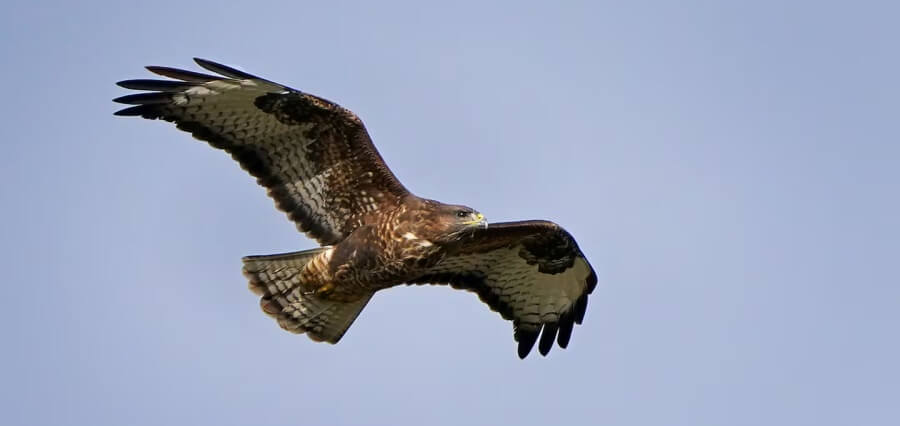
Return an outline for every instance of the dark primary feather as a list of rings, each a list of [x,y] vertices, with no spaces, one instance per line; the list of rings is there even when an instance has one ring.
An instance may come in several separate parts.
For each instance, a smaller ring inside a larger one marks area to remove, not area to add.
[[[398,204],[408,192],[388,168],[373,145],[363,124],[355,114],[327,100],[291,89],[224,65],[197,58],[199,66],[223,76],[216,76],[165,67],[148,66],[149,71],[178,81],[140,79],[123,81],[118,84],[126,88],[151,91],[115,98],[115,102],[134,105],[116,112],[119,116],[137,116],[174,122],[178,128],[227,152],[264,186],[275,202],[301,230],[325,245],[338,243],[361,223],[366,215]]]
[[[587,298],[583,297],[578,300],[575,306],[574,311],[575,315],[574,322],[579,325],[582,324],[584,317],[586,313],[587,305]],[[590,283],[589,292],[591,292],[596,284],[596,276],[592,276],[593,279]]]
[[[540,331],[526,330],[519,329],[515,334],[515,338],[518,342],[517,349],[518,356],[523,360],[529,354],[537,340],[539,332]]]
[[[555,341],[562,349],[568,346],[574,325],[583,320],[588,298],[596,284],[596,275],[570,234],[556,224],[542,220],[492,224],[486,229],[476,231],[474,236],[463,244],[458,253],[449,255],[437,265],[410,283],[448,284],[455,288],[475,292],[482,301],[504,318],[513,322],[515,339],[518,343],[519,357],[526,357],[540,337],[539,352],[547,356]],[[563,307],[559,305],[560,297],[568,301]]]
[[[118,82],[117,85],[127,89],[166,92],[177,92],[186,90],[193,86],[191,84],[186,82],[165,80],[143,79],[134,79],[132,80],[126,80]]]
[[[574,321],[571,312],[563,314],[560,320],[559,324],[559,328],[557,340],[558,345],[562,348],[567,348],[574,326]]]
[[[546,356],[550,351],[557,336],[557,332],[559,328],[559,323],[549,323],[544,325],[542,332],[541,339],[539,345],[539,351],[541,355]]]
[[[158,118],[152,114],[148,114],[146,109],[142,106],[135,106],[133,107],[125,108],[114,112],[114,115],[119,116],[144,116],[144,118],[153,119]]]
[[[239,79],[261,79],[256,76],[236,69],[225,65],[216,63],[211,61],[199,58],[194,58],[194,61],[203,68],[213,72],[230,78]]]
[[[204,83],[221,79],[221,77],[185,70],[168,67],[156,66],[147,66],[146,69],[156,74],[167,77],[187,82],[200,83]]]
[[[172,94],[152,92],[154,93],[141,93],[122,96],[114,99],[113,101],[118,103],[136,105],[166,104],[172,102]]]

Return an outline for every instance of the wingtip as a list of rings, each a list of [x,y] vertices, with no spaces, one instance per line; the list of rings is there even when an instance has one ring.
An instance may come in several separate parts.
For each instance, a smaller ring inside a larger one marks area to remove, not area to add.
[[[253,79],[264,80],[254,75],[230,66],[229,66],[206,59],[195,57],[193,59],[197,65],[209,71],[219,74],[228,78],[239,79]]]
[[[187,82],[181,81],[146,79],[130,79],[117,82],[116,85],[128,89],[145,91],[176,92],[188,89],[193,85]]]
[[[190,71],[163,66],[146,66],[145,68],[152,73],[185,82],[198,83],[203,83],[221,79],[221,77]]]
[[[560,347],[564,349],[567,348],[568,344],[569,344],[574,326],[574,319],[571,312],[563,314],[560,320],[559,325],[559,329],[557,338],[557,342]]]
[[[113,102],[118,103],[125,104],[129,104],[129,96],[132,96],[130,95],[127,95],[118,97],[112,99]]]
[[[132,114],[127,110],[131,110],[133,107],[131,108],[125,108],[114,112],[113,115],[116,116],[133,116],[137,114]]]
[[[588,276],[586,284],[587,284],[587,292],[588,294],[592,293],[596,286],[598,282],[598,279],[595,271],[591,267],[589,276]]]
[[[126,116],[124,117],[138,116],[149,119],[158,119],[162,117],[159,110],[153,108],[146,105],[137,105],[126,108],[120,110],[113,113],[114,116]]]
[[[113,102],[125,104],[136,105],[164,104],[170,102],[172,98],[170,94],[158,92],[152,92],[148,93],[139,93],[122,96],[113,99]]]
[[[543,328],[539,345],[539,353],[543,356],[547,356],[547,355],[553,347],[557,336],[557,332],[559,328],[558,323],[546,323]]]
[[[530,352],[530,348],[524,350],[523,351],[522,346],[520,343],[518,350],[518,354],[517,352],[519,359],[520,359],[524,360]]]
[[[517,349],[518,355],[520,359],[524,359],[530,352],[534,346],[538,338],[539,330],[533,331],[526,331],[522,329],[517,331],[518,348]]]
[[[578,299],[574,307],[574,314],[575,324],[581,325],[586,313],[588,299],[588,295],[584,294],[583,296]]]

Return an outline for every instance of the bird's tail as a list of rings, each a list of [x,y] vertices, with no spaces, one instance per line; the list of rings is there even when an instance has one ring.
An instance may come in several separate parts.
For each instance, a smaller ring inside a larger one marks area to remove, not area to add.
[[[243,273],[248,278],[251,291],[262,296],[260,304],[263,311],[277,320],[282,329],[295,333],[306,333],[312,340],[333,343],[338,342],[371,298],[373,293],[367,295],[358,300],[350,302],[333,301],[307,292],[300,286],[300,274],[305,265],[327,248],[319,248],[310,250],[281,254],[243,257]]]

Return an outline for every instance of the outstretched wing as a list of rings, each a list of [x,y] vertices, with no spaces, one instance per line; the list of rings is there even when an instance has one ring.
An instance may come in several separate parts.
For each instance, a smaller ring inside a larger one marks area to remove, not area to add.
[[[544,221],[526,221],[492,224],[485,229],[477,231],[472,239],[466,241],[458,254],[450,255],[412,283],[450,284],[454,288],[472,291],[478,294],[481,300],[514,324],[514,336],[518,344],[518,355],[522,358],[528,355],[540,335],[539,351],[543,355],[547,355],[555,340],[563,349],[568,345],[574,324],[581,324],[586,311],[588,296],[593,290],[597,281],[596,274],[570,234],[555,223]]]
[[[134,106],[118,111],[116,115],[161,119],[175,123],[178,129],[190,132],[195,138],[206,141],[213,147],[225,150],[266,189],[280,210],[284,211],[300,230],[324,245],[336,244],[358,226],[367,214],[397,204],[408,192],[387,167],[374,146],[362,122],[355,114],[330,101],[271,82],[232,68],[201,59],[194,59],[200,66],[221,75],[217,76],[163,67],[147,67],[150,71],[175,80],[126,80],[117,84],[128,89],[151,91],[120,97],[113,101]]]

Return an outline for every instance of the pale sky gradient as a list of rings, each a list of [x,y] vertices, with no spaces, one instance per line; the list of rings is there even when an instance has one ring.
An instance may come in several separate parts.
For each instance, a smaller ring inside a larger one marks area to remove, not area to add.
[[[900,197],[900,50],[898,2],[743,1],[533,3],[313,2],[32,2],[6,1],[0,20],[2,155],[0,159],[0,249],[6,294],[0,302],[0,424],[7,425],[503,425],[900,425]],[[569,348],[518,361],[510,325],[469,294],[436,287],[396,288],[377,295],[338,346],[324,345],[284,332],[260,311],[240,272],[240,256],[313,248],[234,161],[165,123],[113,117],[118,80],[150,77],[143,65],[191,67],[193,55],[212,59],[339,102],[362,117],[384,158],[404,183],[419,195],[476,207],[492,221],[544,218],[559,222],[572,233],[601,276],[583,326],[576,328]]]

